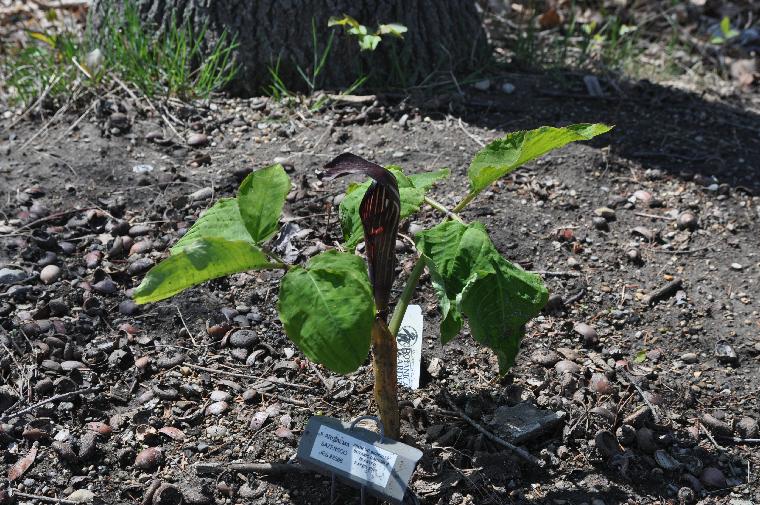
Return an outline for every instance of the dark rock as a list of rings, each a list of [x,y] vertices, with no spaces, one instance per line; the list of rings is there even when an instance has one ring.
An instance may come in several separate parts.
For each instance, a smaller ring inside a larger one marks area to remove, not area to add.
[[[739,364],[739,360],[737,355],[735,351],[732,346],[725,342],[719,341],[716,345],[715,352],[716,358],[719,363],[727,365],[735,366]]]
[[[529,358],[532,362],[545,367],[551,367],[560,361],[561,357],[556,351],[549,349],[537,349],[531,353]]]
[[[676,225],[679,230],[688,230],[692,231],[696,230],[698,226],[698,222],[696,217],[693,213],[689,212],[684,212],[678,215],[676,222]]]
[[[257,333],[253,330],[238,330],[230,335],[229,339],[229,343],[232,347],[243,348],[251,348],[257,343],[259,339]]]
[[[0,284],[15,284],[23,281],[29,277],[29,276],[25,271],[17,269],[7,268],[2,268],[0,271]]]
[[[85,462],[89,460],[94,457],[97,449],[97,438],[98,434],[92,431],[88,431],[80,438],[79,443],[79,456],[80,460]]]
[[[600,231],[605,231],[605,232],[610,230],[610,228],[608,220],[602,217],[593,217],[592,222],[594,228]]]
[[[154,266],[154,262],[148,258],[138,258],[129,265],[127,269],[127,273],[132,276],[144,274]]]
[[[744,417],[736,423],[735,427],[737,432],[740,437],[747,438],[758,438],[760,435],[760,431],[758,427],[758,421],[750,417]]]
[[[131,316],[136,315],[139,311],[139,307],[136,303],[131,300],[125,300],[119,303],[119,311],[122,315]]]
[[[652,430],[645,427],[637,429],[636,434],[637,444],[640,449],[644,452],[648,454],[652,454],[658,449],[656,442],[654,434]]]
[[[622,452],[618,444],[615,436],[609,431],[605,430],[601,430],[596,433],[595,438],[595,445],[597,450],[602,457],[606,459],[610,458]]]
[[[580,322],[575,324],[574,331],[583,337],[584,345],[587,347],[592,347],[598,344],[599,340],[597,332],[594,328],[589,325],[585,323]]]
[[[725,488],[727,485],[726,478],[723,472],[719,469],[715,467],[707,467],[702,472],[699,478],[700,481],[706,488],[717,489]]]

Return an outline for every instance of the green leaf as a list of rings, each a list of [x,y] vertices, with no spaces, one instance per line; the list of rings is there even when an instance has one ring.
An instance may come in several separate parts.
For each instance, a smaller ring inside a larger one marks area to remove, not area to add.
[[[278,308],[279,314],[287,335],[310,360],[320,363],[337,373],[349,373],[357,369],[366,359],[369,351],[374,311],[373,297],[365,263],[361,258],[352,254],[329,251],[312,258],[304,267],[290,269],[281,281]]]
[[[246,178],[241,184],[238,195],[238,204],[243,222],[254,242],[259,243],[266,241],[276,233],[278,223],[286,197],[290,190],[290,180],[281,164],[277,164],[251,173]]]
[[[645,350],[641,350],[636,354],[634,359],[634,363],[639,364],[644,362],[647,358],[647,351]]]
[[[213,238],[220,238],[233,241],[242,241],[254,243],[243,222],[236,198],[223,198],[204,212],[201,216],[185,234],[171,249],[171,254],[176,254],[195,241],[200,239]]]
[[[613,127],[602,124],[575,124],[563,128],[543,127],[534,130],[509,133],[504,138],[493,141],[476,154],[468,170],[468,176],[470,180],[471,192],[476,193],[481,191],[495,181],[511,172],[525,163],[553,150],[575,141],[588,140],[596,136],[609,131]]]
[[[134,296],[135,301],[140,304],[158,301],[172,296],[190,287],[212,279],[247,270],[265,268],[271,265],[266,255],[257,247],[248,241],[233,241],[220,238],[201,238],[191,242],[151,269],[135,291]]]
[[[540,277],[525,271],[503,258],[493,244],[482,224],[474,223],[467,225],[454,221],[448,221],[417,234],[415,238],[417,247],[425,259],[438,297],[442,314],[441,333],[442,342],[446,343],[460,332],[463,316],[467,318],[474,338],[495,351],[499,359],[501,372],[505,373],[517,354],[524,324],[537,315],[548,299],[548,293]]]
[[[390,23],[386,24],[380,24],[377,31],[377,35],[391,35],[399,38],[403,38],[403,34],[408,31],[407,27],[401,24],[397,23]]]
[[[433,172],[426,172],[415,174],[411,174],[409,177],[414,187],[427,190],[431,188],[437,182],[450,176],[450,171],[447,167]]]
[[[450,173],[448,169],[409,175],[405,175],[398,166],[390,165],[385,167],[395,175],[398,184],[401,204],[400,219],[406,218],[419,211],[424,202],[425,192],[438,181],[448,177]],[[359,207],[364,196],[372,181],[368,181],[361,184],[351,184],[347,189],[346,194],[340,205],[339,210],[342,231],[344,235],[345,245],[349,250],[353,250],[359,242],[363,241],[363,230],[359,213]]]

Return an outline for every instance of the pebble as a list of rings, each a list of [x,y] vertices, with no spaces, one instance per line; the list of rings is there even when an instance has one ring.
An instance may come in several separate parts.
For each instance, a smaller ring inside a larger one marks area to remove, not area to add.
[[[156,447],[150,447],[143,450],[135,456],[134,466],[140,469],[149,471],[154,469],[163,463],[163,454],[160,448]]]
[[[562,360],[557,362],[555,366],[555,371],[560,374],[575,374],[579,373],[581,369],[579,365],[569,360]]]
[[[689,505],[693,504],[696,500],[696,496],[694,492],[690,487],[684,486],[679,489],[677,494],[680,505]]]
[[[631,229],[631,234],[635,236],[639,236],[643,238],[649,242],[653,242],[657,237],[657,233],[648,228],[642,226],[638,226]]]
[[[555,351],[550,349],[537,349],[530,355],[529,360],[539,365],[546,367],[550,367],[554,365],[561,360],[561,356]]]
[[[442,375],[443,367],[442,361],[438,358],[433,358],[430,362],[429,366],[427,367],[427,371],[433,378],[437,378]]]
[[[0,284],[13,284],[24,281],[28,276],[26,272],[22,270],[7,268],[2,268],[0,271]]]
[[[223,437],[227,436],[228,432],[227,428],[223,426],[215,425],[211,425],[206,430],[206,435],[213,439],[223,438]]]
[[[688,352],[681,355],[681,360],[685,362],[683,363],[690,364],[694,364],[698,362],[698,356],[696,353],[692,352]]]
[[[474,83],[473,86],[476,89],[480,91],[487,91],[491,86],[491,81],[488,79],[484,79]]]
[[[511,83],[503,83],[501,87],[502,92],[506,94],[513,94],[516,89],[515,85]]]
[[[223,401],[218,401],[211,404],[206,408],[205,413],[208,415],[220,415],[228,410],[229,406],[227,402]]]
[[[80,438],[79,443],[79,457],[81,461],[87,461],[94,457],[97,450],[97,440],[98,434],[92,431],[88,431]]]
[[[139,311],[139,307],[136,303],[131,300],[125,300],[120,303],[118,309],[122,315],[131,316],[136,315]]]
[[[73,360],[68,360],[61,362],[60,366],[63,371],[68,371],[80,369],[87,368],[85,364],[79,361]]]
[[[593,327],[585,323],[576,323],[574,327],[574,331],[583,337],[584,345],[588,347],[592,347],[598,344],[599,340],[597,332]]]
[[[735,424],[736,432],[742,437],[745,438],[758,438],[760,435],[760,430],[758,426],[758,421],[750,417],[744,417]]]
[[[632,445],[636,438],[636,431],[634,427],[628,424],[622,424],[616,431],[616,435],[617,439],[620,444],[625,446]]]
[[[213,196],[214,192],[213,188],[207,187],[196,191],[190,194],[189,197],[191,201],[202,201],[210,199]]]
[[[250,348],[258,342],[258,334],[253,330],[242,329],[244,330],[238,330],[231,334],[229,338],[229,343],[232,347],[243,348]]]
[[[96,495],[92,491],[85,489],[80,489],[73,491],[66,499],[77,503],[90,503],[94,501]]]
[[[653,199],[653,195],[649,192],[644,190],[638,190],[633,193],[634,199],[643,203],[648,206]]]
[[[591,390],[599,394],[603,395],[607,395],[612,394],[613,388],[605,374],[601,373],[594,373],[589,381],[589,386]]]
[[[187,145],[194,147],[198,147],[206,145],[208,142],[208,138],[205,134],[196,132],[189,135],[187,141]]]
[[[231,398],[230,393],[220,390],[216,390],[211,393],[209,397],[212,402],[228,402]]]
[[[700,482],[707,487],[715,489],[724,488],[727,486],[726,477],[720,469],[713,467],[707,467],[702,472],[699,478]]]
[[[62,272],[61,268],[55,265],[49,265],[44,267],[40,273],[40,277],[41,281],[45,284],[52,284],[60,278]]]
[[[740,271],[743,269],[743,265],[735,262],[730,264],[731,269],[736,271]]]
[[[182,492],[185,504],[188,505],[209,505],[212,503],[212,499],[208,496],[204,494],[203,490],[200,488],[193,487],[191,488],[184,488]]]
[[[626,254],[628,261],[632,262],[637,264],[641,262],[642,258],[639,250],[635,248],[631,249],[629,249]]]
[[[648,454],[654,453],[657,449],[656,441],[652,430],[643,426],[636,431],[636,438],[638,447],[644,452]]]
[[[137,225],[130,227],[128,232],[129,236],[134,237],[147,235],[152,231],[152,227],[148,225]]]
[[[608,207],[601,207],[594,210],[594,213],[598,216],[603,218],[609,221],[615,219],[615,210]]]
[[[696,217],[693,213],[689,212],[684,212],[678,215],[676,222],[677,229],[682,230],[688,230],[692,231],[696,230],[698,226],[698,222]]]
[[[716,358],[719,363],[726,365],[730,365],[734,366],[739,364],[739,360],[737,355],[735,351],[732,346],[724,342],[719,341],[716,345],[715,352]]]
[[[127,273],[131,275],[140,275],[145,273],[153,267],[154,263],[151,259],[147,258],[139,258],[130,264],[127,269]]]
[[[602,231],[609,231],[610,229],[609,223],[608,220],[602,217],[596,217],[592,218],[592,223],[595,229]]]

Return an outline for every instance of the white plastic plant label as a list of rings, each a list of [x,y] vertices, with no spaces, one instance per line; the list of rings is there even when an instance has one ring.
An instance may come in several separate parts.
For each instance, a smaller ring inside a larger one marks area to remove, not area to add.
[[[423,320],[421,307],[418,305],[409,305],[404,315],[397,337],[398,356],[397,375],[398,384],[414,389],[419,387],[422,348]]]
[[[321,425],[317,433],[310,457],[365,481],[382,487],[386,486],[396,461],[397,455],[324,425]]]

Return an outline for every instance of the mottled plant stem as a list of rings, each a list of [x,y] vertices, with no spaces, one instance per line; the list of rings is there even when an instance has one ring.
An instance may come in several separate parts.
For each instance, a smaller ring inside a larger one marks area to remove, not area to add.
[[[398,333],[403,318],[425,266],[424,260],[419,256],[410,274],[403,291],[395,307],[389,326],[390,333],[395,338]]]
[[[385,436],[395,440],[400,437],[400,418],[397,391],[397,345],[395,337],[391,333],[382,315],[378,314],[375,318],[371,331],[373,359],[373,368],[375,380],[374,387],[374,393],[379,415],[383,424]]]

